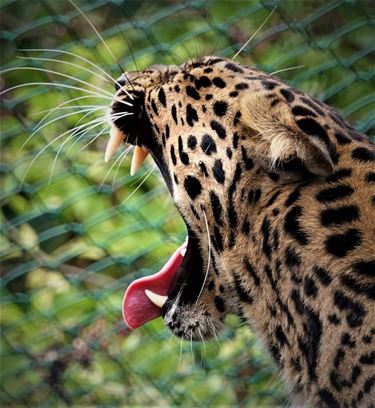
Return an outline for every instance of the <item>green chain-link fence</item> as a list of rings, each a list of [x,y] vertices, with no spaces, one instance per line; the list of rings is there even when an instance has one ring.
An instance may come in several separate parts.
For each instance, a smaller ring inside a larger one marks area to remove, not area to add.
[[[184,238],[184,227],[163,184],[150,161],[138,179],[129,176],[129,158],[105,164],[102,156],[108,136],[101,124],[85,134],[69,137],[68,131],[85,115],[80,124],[102,117],[109,100],[70,87],[81,87],[103,95],[112,94],[113,84],[106,82],[103,72],[82,60],[88,59],[115,77],[120,76],[119,68],[88,23],[67,0],[0,0],[2,70],[0,88],[18,87],[1,95],[1,218],[1,400],[4,406],[153,406],[272,406],[283,403],[284,390],[271,360],[250,331],[234,319],[228,319],[228,327],[218,338],[204,344],[191,344],[172,337],[159,319],[134,332],[128,331],[121,317],[121,303],[124,290],[133,279],[157,271]],[[94,24],[125,69],[143,68],[154,63],[179,63],[192,57],[212,53],[231,57],[257,29],[278,3],[277,8],[263,29],[238,57],[238,61],[256,65],[269,72],[300,66],[280,73],[282,78],[338,108],[361,131],[375,135],[375,60],[375,2],[370,1],[181,1],[75,0]],[[57,107],[39,125],[40,129],[29,139],[46,110]],[[64,85],[43,84],[17,87],[22,84],[44,82]],[[31,67],[37,69],[12,69],[17,67]],[[39,48],[55,51],[30,51]],[[88,112],[95,104],[97,111]]]

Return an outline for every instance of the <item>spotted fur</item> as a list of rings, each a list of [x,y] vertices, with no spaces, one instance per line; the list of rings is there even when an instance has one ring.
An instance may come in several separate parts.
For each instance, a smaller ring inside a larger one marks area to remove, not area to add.
[[[373,406],[375,399],[375,219],[375,151],[368,139],[349,126],[335,110],[291,87],[275,77],[223,58],[207,57],[177,67],[158,66],[130,76],[131,83],[122,84],[134,97],[134,115],[114,122],[132,142],[148,147],[161,170],[175,203],[187,226],[189,245],[175,285],[171,289],[163,313],[165,323],[176,335],[197,340],[210,336],[219,329],[227,313],[241,315],[265,343],[277,362],[295,403],[320,407],[342,407]],[[123,106],[113,101],[112,111],[122,110]],[[127,98],[121,88],[116,97]]]

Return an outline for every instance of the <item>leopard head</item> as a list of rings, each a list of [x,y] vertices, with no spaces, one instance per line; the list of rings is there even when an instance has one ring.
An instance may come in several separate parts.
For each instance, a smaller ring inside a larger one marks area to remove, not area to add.
[[[177,335],[187,339],[198,340],[212,336],[221,326],[227,313],[241,314],[240,300],[251,302],[251,286],[255,283],[236,273],[238,259],[246,263],[252,210],[251,201],[256,202],[263,191],[271,191],[276,185],[300,178],[327,175],[333,170],[335,153],[326,135],[326,130],[315,120],[319,106],[305,98],[305,103],[295,103],[304,96],[275,78],[255,69],[237,64],[230,60],[216,57],[206,57],[178,66],[153,66],[141,72],[132,72],[119,78],[115,97],[111,106],[112,126],[122,141],[141,147],[152,155],[162,174],[177,208],[185,222],[188,235],[186,253],[167,293],[168,299],[162,307],[162,315],[167,326]],[[258,240],[254,234],[251,240]]]

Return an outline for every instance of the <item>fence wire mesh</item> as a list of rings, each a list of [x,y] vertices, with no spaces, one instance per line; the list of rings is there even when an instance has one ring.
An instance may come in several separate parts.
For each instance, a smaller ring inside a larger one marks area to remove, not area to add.
[[[108,134],[104,124],[70,138],[66,132],[77,124],[97,119],[98,125],[114,89],[100,69],[116,78],[120,74],[119,67],[88,23],[67,0],[2,0],[0,41],[2,66],[1,89],[14,88],[1,95],[1,328],[1,400],[4,406],[201,406],[274,406],[283,404],[284,389],[276,374],[276,368],[252,332],[231,317],[224,332],[205,344],[191,344],[172,337],[159,319],[132,333],[121,319],[121,302],[125,288],[133,279],[157,271],[185,236],[184,226],[153,164],[149,162],[137,179],[129,176],[129,159],[118,156],[115,163],[105,164],[102,157]],[[375,136],[374,50],[375,3],[371,0],[325,1],[183,1],[75,0],[101,34],[121,66],[128,70],[141,69],[155,63],[177,63],[206,53],[231,57],[260,26],[276,5],[276,9],[265,26],[238,57],[238,61],[255,65],[268,72],[280,71],[281,78],[339,109],[358,130]]]

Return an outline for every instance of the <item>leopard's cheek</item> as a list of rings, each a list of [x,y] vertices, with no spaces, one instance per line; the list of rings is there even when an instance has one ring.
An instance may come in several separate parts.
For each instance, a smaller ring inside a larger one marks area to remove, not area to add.
[[[207,194],[202,184],[202,182],[197,176],[196,171],[195,173],[192,168],[188,173],[179,175],[178,171],[174,172],[174,176],[173,181],[174,181],[173,196],[174,201],[177,207],[184,218],[185,222],[192,227],[194,226],[197,231],[201,233],[203,231],[204,223],[204,218],[203,213],[207,204]]]

